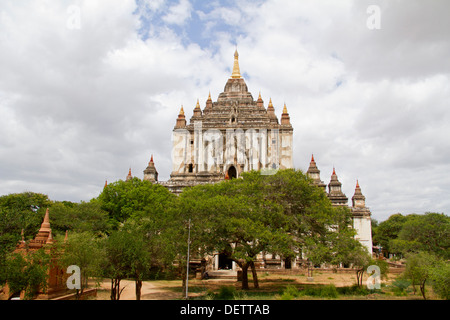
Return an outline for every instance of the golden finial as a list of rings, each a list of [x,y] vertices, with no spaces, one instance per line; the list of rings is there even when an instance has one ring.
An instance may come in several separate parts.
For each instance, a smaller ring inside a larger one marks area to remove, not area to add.
[[[273,104],[271,98],[270,98],[268,107],[269,107],[273,108]]]
[[[286,114],[288,113],[287,109],[286,104],[284,104],[283,113]]]
[[[234,56],[234,63],[233,70],[231,78],[236,79],[242,78],[240,73],[239,62],[238,58],[239,56],[237,49],[236,50]]]
[[[199,99],[197,99],[197,103],[195,108],[200,109]]]
[[[185,114],[184,111],[183,106],[182,104],[179,115],[184,115]]]
[[[211,95],[209,91],[208,101],[209,101],[213,100],[211,99]]]

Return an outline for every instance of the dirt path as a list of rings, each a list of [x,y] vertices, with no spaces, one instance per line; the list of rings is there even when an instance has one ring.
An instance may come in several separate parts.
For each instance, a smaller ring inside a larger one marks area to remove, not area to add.
[[[180,299],[182,293],[170,290],[170,287],[176,287],[180,285],[175,284],[171,285],[167,283],[164,287],[159,286],[149,280],[148,282],[142,282],[141,295],[141,300],[165,300]],[[124,288],[121,294],[120,300],[136,300],[135,287],[134,281],[122,280],[121,283],[121,289]],[[110,281],[105,281],[101,283],[97,296],[97,300],[110,300],[110,293],[111,285]]]

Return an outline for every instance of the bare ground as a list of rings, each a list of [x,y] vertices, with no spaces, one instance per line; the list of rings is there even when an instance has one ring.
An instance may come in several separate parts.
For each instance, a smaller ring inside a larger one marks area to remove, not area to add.
[[[273,292],[280,291],[288,285],[294,285],[298,287],[305,287],[313,285],[321,285],[332,284],[337,287],[350,286],[356,284],[356,277],[355,273],[335,273],[331,272],[315,272],[312,283],[304,274],[289,275],[265,274],[258,274],[260,288],[256,290],[253,287],[253,282],[250,277],[249,282],[250,292],[254,294],[258,292],[262,294],[269,292]],[[185,298],[181,288],[182,284],[181,280],[173,280],[167,281],[163,280],[161,281],[147,281],[143,282],[141,293],[141,300],[173,300]],[[207,280],[189,279],[189,297],[193,298],[200,295],[204,295],[208,292],[217,292],[221,286],[234,286],[239,292],[242,284],[234,279],[211,279]],[[121,288],[124,288],[121,295],[121,300],[136,300],[134,281],[121,280]],[[97,294],[97,300],[110,300],[110,280],[105,280],[101,284]],[[398,276],[395,274],[388,274],[388,278],[383,280],[382,283],[389,284]],[[367,275],[364,275],[363,281],[363,285],[366,285]]]

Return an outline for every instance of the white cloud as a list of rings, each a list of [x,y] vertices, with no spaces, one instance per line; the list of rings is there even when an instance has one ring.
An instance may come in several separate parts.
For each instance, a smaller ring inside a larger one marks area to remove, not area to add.
[[[432,211],[448,212],[450,205],[445,196],[450,192],[446,177],[450,169],[448,149],[450,90],[448,86],[450,76],[447,1],[434,1],[432,5],[416,1],[378,1],[381,11],[381,30],[368,30],[366,7],[373,1],[290,1],[286,0],[244,1],[224,5],[220,2],[203,3],[150,1],[24,1],[19,2],[10,0],[0,4],[0,143],[0,194],[29,190],[46,193],[53,199],[78,201],[97,196],[106,180],[124,179],[130,165],[134,175],[141,177],[152,153],[161,179],[169,179],[171,167],[170,137],[179,109],[183,103],[188,120],[197,100],[204,104],[209,91],[216,100],[230,74],[236,43],[240,54],[241,71],[254,98],[260,92],[266,104],[271,96],[278,115],[286,102],[294,128],[294,165],[306,171],[312,152],[316,158],[324,182],[328,183],[334,165],[347,197],[351,198],[357,178],[375,218],[382,220],[399,210],[404,213]],[[80,6],[80,29],[67,29],[68,9],[71,4]],[[201,32],[209,42],[207,46],[189,42],[189,32]],[[140,29],[148,36],[141,39]]]
[[[168,11],[170,11],[162,18],[167,24],[183,25],[186,21],[187,20],[191,18],[191,13],[192,7],[189,1],[190,0],[180,0],[177,4],[170,7]]]

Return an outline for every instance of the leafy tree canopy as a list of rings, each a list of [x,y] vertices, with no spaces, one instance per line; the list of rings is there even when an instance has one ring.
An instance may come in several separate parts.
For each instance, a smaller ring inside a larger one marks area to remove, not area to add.
[[[403,225],[399,233],[397,238],[391,240],[389,245],[395,250],[404,254],[411,252],[417,252],[422,251],[432,253],[445,259],[450,259],[450,217],[443,214],[435,213],[427,213],[423,215],[409,215]]]
[[[152,182],[140,179],[136,177],[129,181],[124,181],[120,180],[107,185],[97,199],[101,205],[101,209],[108,212],[111,222],[117,225],[124,222],[129,218],[142,218],[157,215],[162,215],[170,205],[175,196],[166,188],[158,184],[153,184]]]
[[[24,229],[24,236],[26,240],[34,237],[38,231],[46,210],[52,203],[48,196],[43,194],[30,192],[26,192],[22,193],[12,194],[0,196],[0,257],[13,249],[21,238],[21,230]]]

